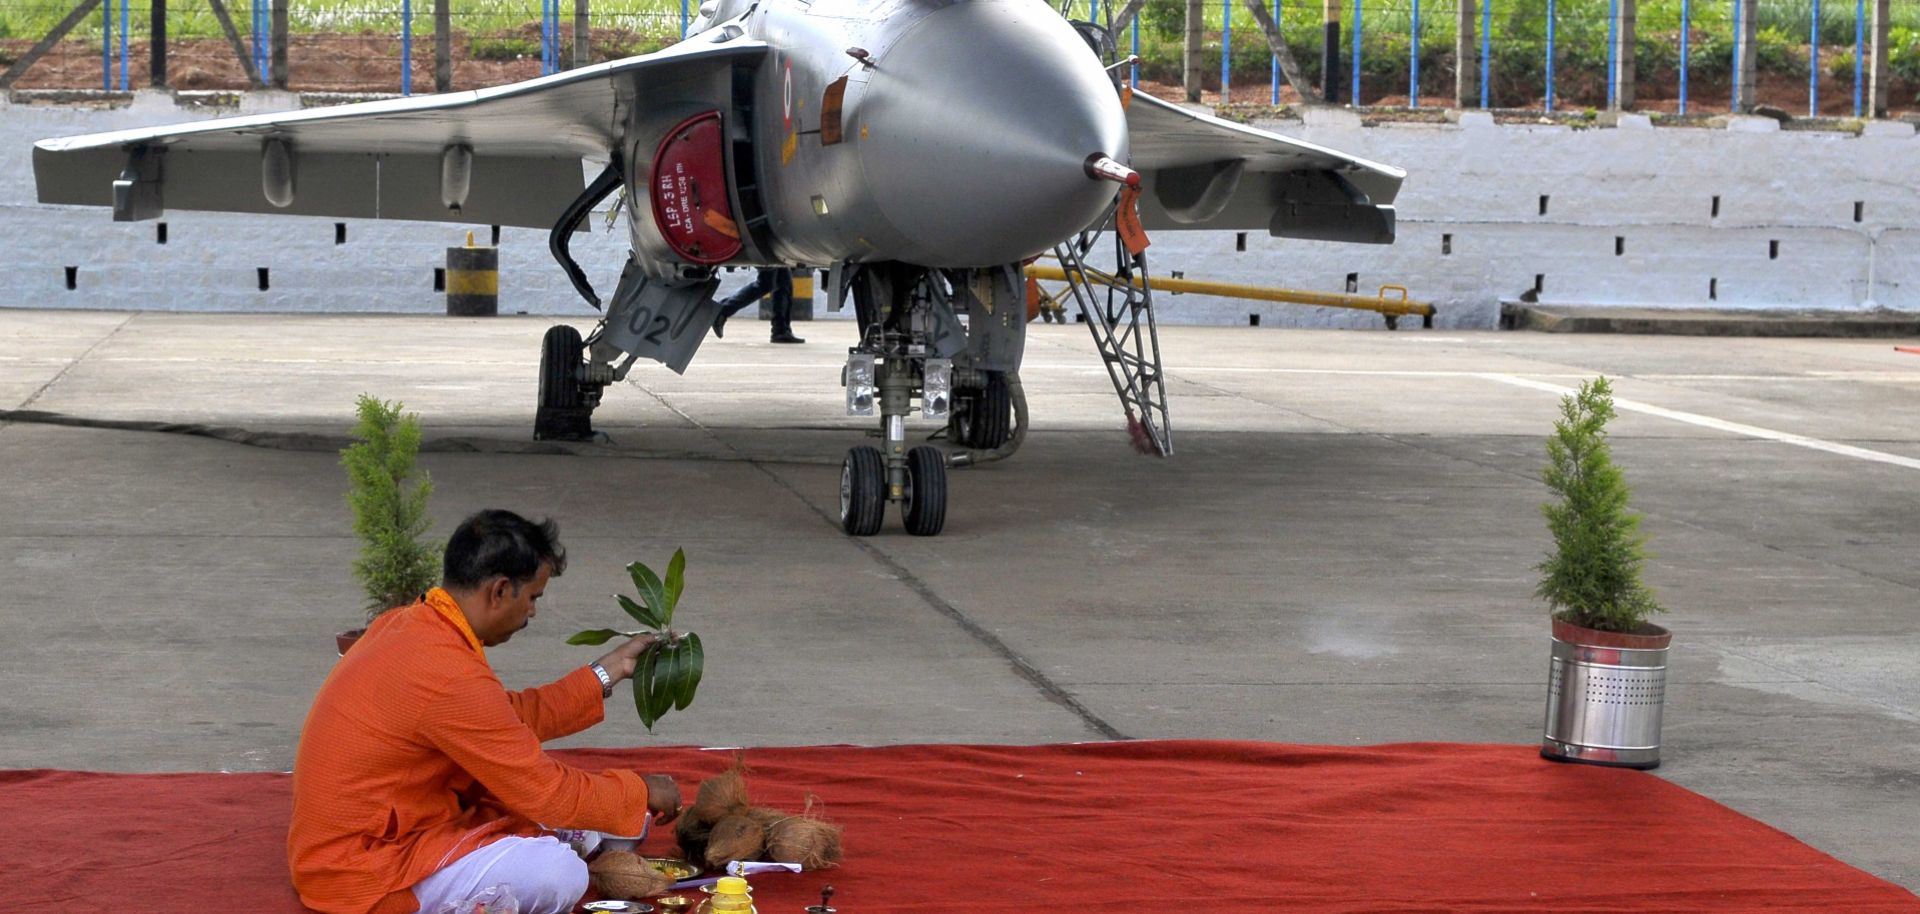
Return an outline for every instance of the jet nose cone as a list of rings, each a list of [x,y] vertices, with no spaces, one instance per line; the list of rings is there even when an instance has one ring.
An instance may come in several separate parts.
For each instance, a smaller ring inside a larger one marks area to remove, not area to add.
[[[1128,155],[1126,121],[1115,89],[1097,57],[1059,15],[1036,0],[961,0],[926,16],[899,38],[872,70],[861,155],[863,169],[885,218],[915,251],[900,258],[943,268],[1013,262],[1045,250],[1097,218],[1116,192],[1114,184],[1090,176],[1086,163],[1100,155],[1124,162]]]

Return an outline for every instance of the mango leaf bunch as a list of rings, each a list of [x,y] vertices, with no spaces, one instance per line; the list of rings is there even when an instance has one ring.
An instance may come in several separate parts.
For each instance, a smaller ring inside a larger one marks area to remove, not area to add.
[[[671,629],[675,609],[684,588],[685,551],[677,549],[669,563],[664,580],[645,564],[637,561],[625,566],[641,598],[640,603],[625,595],[614,595],[625,612],[646,628],[633,632],[610,629],[585,630],[570,636],[566,643],[578,645],[601,645],[616,637],[634,637],[652,633],[659,640],[641,655],[632,680],[636,708],[644,725],[651,732],[654,724],[670,710],[684,710],[691,704],[703,674],[704,652],[699,636],[691,632],[683,634]]]

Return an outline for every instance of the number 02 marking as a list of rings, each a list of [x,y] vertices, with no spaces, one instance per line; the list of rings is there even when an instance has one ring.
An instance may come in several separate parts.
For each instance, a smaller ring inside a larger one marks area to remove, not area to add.
[[[666,340],[662,339],[662,334],[669,330],[671,325],[669,319],[663,315],[654,314],[651,309],[642,307],[634,310],[629,320],[629,331],[634,334],[640,336],[642,340],[655,346],[666,346]]]

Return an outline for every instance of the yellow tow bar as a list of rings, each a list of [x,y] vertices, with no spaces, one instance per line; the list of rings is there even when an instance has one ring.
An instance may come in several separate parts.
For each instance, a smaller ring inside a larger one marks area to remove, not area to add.
[[[1318,292],[1275,287],[1163,277],[1153,277],[1151,287],[1155,290],[1176,293],[1201,294],[1244,299],[1352,309],[1377,312],[1385,317],[1389,328],[1396,327],[1399,316],[1416,315],[1422,317],[1423,326],[1430,328],[1435,310],[1430,303],[1409,300],[1407,288],[1399,285],[1382,285],[1376,297],[1353,294]],[[1036,263],[1025,267],[1024,276],[1041,280],[1064,282],[1069,277],[1061,267]],[[1111,282],[1115,277],[1095,272],[1094,282]],[[1143,287],[1142,279],[1135,275],[1129,282],[1136,288]],[[1388,292],[1398,292],[1398,298],[1388,298]]]

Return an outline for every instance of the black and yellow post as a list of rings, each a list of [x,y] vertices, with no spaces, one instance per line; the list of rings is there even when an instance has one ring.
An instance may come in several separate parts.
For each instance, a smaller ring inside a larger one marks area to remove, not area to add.
[[[790,321],[810,321],[814,319],[814,308],[816,284],[814,271],[795,268],[792,274],[793,294],[793,302],[790,314]],[[771,293],[761,296],[757,313],[761,320],[771,319]]]
[[[447,248],[446,281],[446,308],[448,316],[496,316],[498,312],[498,248],[474,246],[472,233],[468,232],[466,246]]]

